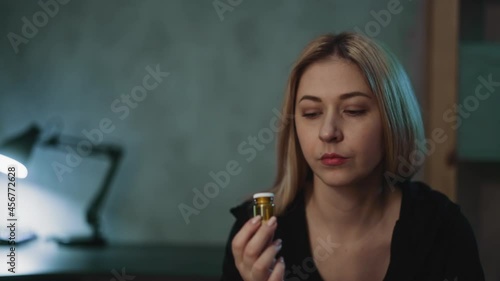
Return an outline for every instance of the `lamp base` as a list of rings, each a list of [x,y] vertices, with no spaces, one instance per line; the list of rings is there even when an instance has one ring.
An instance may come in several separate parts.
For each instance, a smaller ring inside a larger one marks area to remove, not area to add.
[[[15,245],[20,245],[18,244],[24,243],[37,239],[37,235],[32,231],[31,230],[27,230],[25,231],[20,231],[16,232],[16,235],[15,240],[11,240],[12,238],[10,235],[11,233],[7,231],[0,231],[0,245],[13,245],[13,242],[15,242]]]
[[[54,238],[55,241],[60,245],[74,247],[102,247],[107,245],[107,244],[106,240],[102,237],[96,236],[91,236],[89,237],[78,237],[58,238]]]

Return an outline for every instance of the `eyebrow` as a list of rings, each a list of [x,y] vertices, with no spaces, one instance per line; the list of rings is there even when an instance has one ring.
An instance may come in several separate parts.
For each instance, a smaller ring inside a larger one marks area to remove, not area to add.
[[[360,96],[366,97],[370,99],[372,99],[372,97],[371,96],[367,94],[362,92],[354,91],[355,92],[350,92],[340,95],[339,99],[341,100],[345,100],[353,97]],[[315,102],[319,102],[323,101],[319,97],[310,95],[305,95],[300,99],[299,103],[300,102],[303,100],[310,100]]]

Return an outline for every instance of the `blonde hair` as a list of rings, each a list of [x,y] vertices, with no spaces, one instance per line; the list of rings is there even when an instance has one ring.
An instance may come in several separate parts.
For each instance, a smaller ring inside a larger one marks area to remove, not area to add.
[[[299,83],[302,75],[308,67],[317,62],[333,58],[340,58],[355,64],[360,68],[377,100],[381,116],[383,131],[384,159],[383,169],[386,175],[397,177],[399,182],[409,181],[418,170],[422,163],[413,166],[411,170],[401,171],[401,164],[404,160],[411,164],[411,154],[418,151],[417,140],[423,140],[425,136],[420,110],[408,77],[402,66],[392,53],[377,43],[359,34],[345,32],[337,35],[327,34],[318,37],[307,45],[294,65],[288,80],[281,112],[286,118],[282,120],[277,143],[277,175],[271,191],[275,193],[276,215],[282,214],[290,203],[294,200],[299,190],[312,180],[313,174],[302,153],[294,125],[295,102]]]

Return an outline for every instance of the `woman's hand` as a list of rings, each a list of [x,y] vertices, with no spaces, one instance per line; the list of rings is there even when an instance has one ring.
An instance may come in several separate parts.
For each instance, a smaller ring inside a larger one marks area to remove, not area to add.
[[[276,241],[272,242],[277,225],[276,217],[272,217],[268,222],[261,223],[261,217],[257,216],[248,221],[235,236],[232,242],[232,250],[236,266],[240,274],[245,281],[280,281],[284,280],[285,265],[282,258],[276,263],[275,256],[281,248],[281,240],[277,239]]]

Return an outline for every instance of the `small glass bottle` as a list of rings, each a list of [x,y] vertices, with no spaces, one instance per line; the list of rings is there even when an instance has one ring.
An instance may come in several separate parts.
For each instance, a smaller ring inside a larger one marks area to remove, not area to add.
[[[262,193],[257,193],[253,195],[254,202],[253,207],[253,211],[254,217],[258,215],[260,215],[261,216],[263,221],[266,221],[270,219],[274,214],[274,193],[266,192]]]

